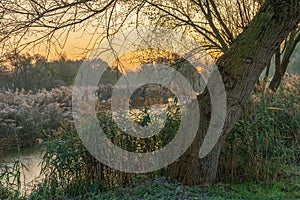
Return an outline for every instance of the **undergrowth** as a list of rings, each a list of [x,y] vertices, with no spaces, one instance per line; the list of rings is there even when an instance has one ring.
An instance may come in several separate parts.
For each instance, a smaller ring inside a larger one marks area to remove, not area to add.
[[[24,198],[35,199],[170,199],[300,199],[300,192],[299,158],[300,152],[300,122],[300,100],[299,93],[300,89],[299,78],[295,78],[283,83],[277,94],[266,92],[254,93],[245,108],[244,113],[228,137],[224,145],[220,159],[218,175],[220,182],[214,186],[209,188],[197,187],[187,187],[175,182],[171,182],[162,175],[161,171],[154,174],[136,175],[122,173],[103,165],[90,155],[83,145],[74,127],[67,124],[49,134],[46,144],[47,148],[42,161],[42,173],[45,179],[34,187],[29,195],[25,197],[21,195],[18,181],[21,164],[17,162],[13,167],[1,167],[0,199],[20,199]],[[107,135],[118,144],[119,140],[124,139],[124,135],[116,128],[111,120],[111,113],[101,113],[98,118],[103,128],[107,130]],[[153,143],[149,146],[147,141],[140,141],[140,146],[132,146],[126,143],[134,151],[145,152],[162,147],[169,138],[162,134],[154,138],[157,143]],[[172,133],[176,132],[179,124],[177,120],[169,118],[164,131]],[[137,116],[136,122],[142,124],[148,123],[147,109]],[[18,182],[10,182],[12,178]],[[130,142],[130,137],[125,140]]]

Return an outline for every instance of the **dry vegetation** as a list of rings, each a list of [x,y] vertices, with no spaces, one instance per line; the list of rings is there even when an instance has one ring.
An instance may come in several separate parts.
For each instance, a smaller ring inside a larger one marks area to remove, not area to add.
[[[34,94],[32,94],[23,90],[14,92],[10,91],[7,91],[0,93],[0,124],[1,128],[0,135],[0,151],[8,150],[17,146],[26,146],[31,145],[36,142],[41,142],[41,140],[45,138],[47,134],[50,134],[53,130],[58,128],[63,120],[71,120],[71,88],[65,87],[60,87],[62,88],[50,90],[52,91],[41,90]]]

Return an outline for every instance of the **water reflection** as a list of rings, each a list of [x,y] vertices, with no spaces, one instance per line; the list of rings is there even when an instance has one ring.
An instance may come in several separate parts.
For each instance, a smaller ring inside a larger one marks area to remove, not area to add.
[[[38,146],[40,147],[35,147],[23,149],[20,150],[20,154],[18,156],[18,152],[17,150],[4,153],[0,158],[0,167],[3,167],[4,165],[13,166],[14,162],[19,158],[20,163],[24,164],[28,170],[24,169],[22,170],[20,180],[21,178],[21,189],[23,192],[28,192],[32,188],[34,181],[37,181],[41,179],[40,175],[41,167],[41,163],[43,154],[43,150],[46,148],[42,146]]]

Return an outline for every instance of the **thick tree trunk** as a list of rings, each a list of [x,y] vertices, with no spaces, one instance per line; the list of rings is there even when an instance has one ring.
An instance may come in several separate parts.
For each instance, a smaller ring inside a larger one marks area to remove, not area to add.
[[[228,51],[218,60],[217,65],[223,79],[227,96],[227,115],[224,128],[218,142],[212,151],[203,159],[199,159],[199,150],[207,130],[210,119],[210,114],[211,110],[209,92],[207,90],[198,98],[200,110],[200,121],[197,135],[193,143],[183,156],[177,161],[168,167],[168,175],[173,179],[180,180],[183,184],[192,185],[200,185],[213,184],[216,180],[216,176],[221,147],[224,142],[226,136],[232,128],[242,112],[242,109],[248,98],[253,88],[256,81],[263,70],[267,65],[275,51],[279,46],[283,40],[296,26],[300,20],[300,0],[276,0],[278,1],[267,0],[259,12],[252,21],[248,27],[234,42]]]

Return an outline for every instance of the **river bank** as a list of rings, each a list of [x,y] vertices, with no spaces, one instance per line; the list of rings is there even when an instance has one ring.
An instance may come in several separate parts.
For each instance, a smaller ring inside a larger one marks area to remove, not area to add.
[[[33,146],[17,150],[13,150],[7,151],[0,156],[0,164],[1,172],[4,177],[1,178],[8,178],[10,174],[10,182],[14,182],[16,177],[12,174],[15,173],[9,169],[16,169],[20,166],[20,177],[19,175],[20,181],[20,190],[23,195],[30,193],[34,185],[41,181],[43,177],[40,173],[41,171],[41,165],[43,154],[45,151],[46,147],[41,145],[33,145]],[[7,171],[3,170],[7,168]],[[7,173],[6,175],[3,173]]]

